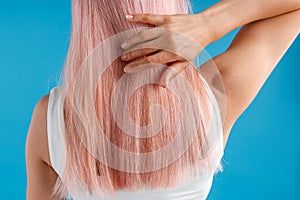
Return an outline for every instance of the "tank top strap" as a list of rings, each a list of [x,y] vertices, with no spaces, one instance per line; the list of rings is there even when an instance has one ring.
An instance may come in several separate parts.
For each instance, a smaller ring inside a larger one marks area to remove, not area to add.
[[[64,133],[65,132],[64,127],[63,111],[64,97],[64,87],[55,87],[51,89],[49,96],[48,108],[47,117],[47,127],[48,143],[48,147],[50,159],[50,162],[53,168],[61,178],[64,169],[66,158],[65,140]]]

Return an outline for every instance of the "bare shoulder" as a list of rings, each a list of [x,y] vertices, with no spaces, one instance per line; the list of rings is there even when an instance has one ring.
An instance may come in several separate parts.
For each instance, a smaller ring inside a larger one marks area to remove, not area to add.
[[[26,146],[26,157],[29,153],[30,155],[35,157],[44,161],[49,164],[49,158],[47,148],[48,150],[47,139],[47,113],[49,97],[49,94],[48,94],[39,99],[34,108],[29,128],[27,137]]]
[[[58,176],[52,168],[49,160],[47,133],[47,114],[49,98],[49,93],[40,99],[36,104],[33,112],[27,136],[26,145],[26,160],[27,182],[26,200],[43,199],[58,199],[52,195],[52,190],[54,186]]]

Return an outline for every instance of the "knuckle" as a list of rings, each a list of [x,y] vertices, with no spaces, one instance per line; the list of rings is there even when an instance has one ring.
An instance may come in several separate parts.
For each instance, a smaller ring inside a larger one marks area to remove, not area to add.
[[[141,16],[141,19],[145,21],[149,20],[150,15],[149,14],[145,14]]]

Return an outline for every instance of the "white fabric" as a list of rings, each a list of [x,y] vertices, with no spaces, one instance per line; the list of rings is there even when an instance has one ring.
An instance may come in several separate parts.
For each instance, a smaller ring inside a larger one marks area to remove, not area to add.
[[[63,102],[64,102],[64,87],[54,87],[50,93],[49,101],[47,118],[47,122],[48,138],[50,161],[53,168],[61,178],[62,175],[66,158],[66,154],[64,134]],[[116,195],[105,199],[110,200],[141,200],[139,199],[146,200],[197,200],[202,200],[206,199],[211,188],[213,179],[213,173],[204,171],[202,176],[198,179],[190,183],[183,186],[178,187],[174,189],[150,191],[143,191],[136,193],[124,190],[120,191],[117,191]],[[90,196],[86,194],[82,194],[78,197],[74,198],[74,200],[101,200],[101,198],[94,196]],[[216,145],[214,150],[220,151],[223,156],[223,135],[221,131],[220,135],[219,140]],[[206,86],[212,95],[212,92],[206,82]],[[212,98],[215,101],[214,95]],[[220,118],[220,116],[216,118]]]

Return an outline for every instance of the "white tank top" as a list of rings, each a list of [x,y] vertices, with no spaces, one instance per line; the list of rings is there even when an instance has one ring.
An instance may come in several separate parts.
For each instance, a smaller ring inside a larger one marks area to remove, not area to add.
[[[52,166],[54,170],[55,170],[59,177],[61,177],[64,169],[64,165],[66,158],[66,154],[64,134],[63,102],[64,102],[64,87],[54,87],[50,92],[48,107],[47,120],[48,141],[50,160]],[[214,174],[213,172],[203,171],[203,173],[200,177],[192,182],[182,186],[166,190],[166,189],[157,190],[153,191],[144,191],[136,193],[129,191],[124,190],[116,192],[116,195],[105,199],[110,200],[157,200],[205,200],[207,197],[211,188]],[[220,155],[220,160],[223,155],[223,135],[220,131],[220,136],[218,141],[214,148],[214,151],[219,151],[221,156]],[[100,197],[95,195],[82,194],[78,197],[72,199],[74,200],[102,200]],[[211,94],[213,92],[208,88]],[[208,87],[207,82],[206,85]]]

